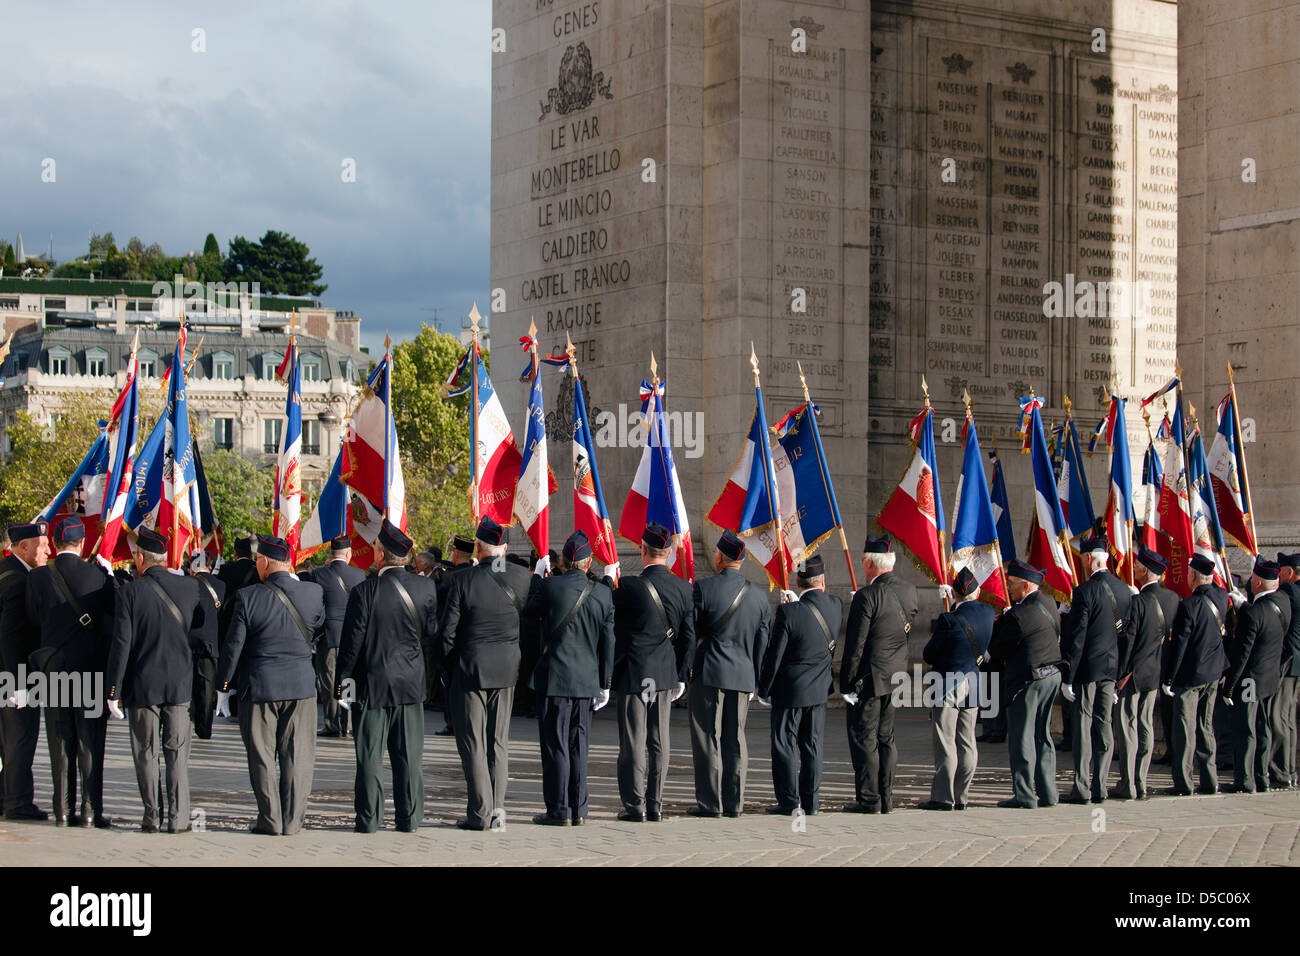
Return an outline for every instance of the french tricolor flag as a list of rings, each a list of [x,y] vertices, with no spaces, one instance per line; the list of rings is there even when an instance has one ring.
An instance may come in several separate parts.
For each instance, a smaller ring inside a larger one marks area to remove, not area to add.
[[[1171,426],[1171,436],[1162,467],[1163,481],[1158,501],[1159,552],[1170,563],[1165,585],[1183,597],[1190,595],[1189,564],[1194,547],[1194,539],[1185,452],[1185,441],[1181,397],[1179,395]]]
[[[955,575],[964,567],[968,567],[980,584],[980,599],[996,607],[1007,607],[1010,603],[1003,573],[995,513],[990,497],[978,437],[973,419],[969,414],[966,420],[964,457],[954,510],[952,545],[952,569]]]
[[[1131,578],[1132,544],[1132,526],[1135,516],[1132,499],[1132,474],[1125,415],[1126,400],[1112,395],[1109,414],[1108,439],[1111,449],[1111,462],[1108,497],[1105,512],[1110,553],[1115,565],[1115,573],[1122,578]]]
[[[373,544],[384,517],[403,531],[407,528],[404,481],[391,405],[391,381],[392,361],[391,342],[386,340],[386,354],[368,378],[357,408],[352,417],[341,453],[340,481],[354,492],[350,504],[353,514],[355,530],[366,543]]]
[[[91,553],[101,525],[100,510],[103,500],[105,479],[109,463],[108,440],[101,421],[101,430],[87,453],[63,487],[37,516],[37,520],[45,520],[51,524],[50,533],[52,542],[53,522],[65,515],[77,515],[82,518],[86,533],[82,556],[87,558]]]
[[[97,553],[109,561],[130,559],[130,540],[121,534],[128,503],[131,496],[135,450],[138,433],[139,402],[138,389],[138,331],[132,349],[126,383],[112,410],[107,430],[109,445],[109,468],[101,500],[102,530]]]
[[[1246,475],[1243,444],[1238,433],[1234,392],[1229,392],[1217,407],[1218,427],[1209,455],[1208,467],[1213,500],[1216,506],[1222,530],[1247,552],[1257,555],[1258,551],[1250,515],[1251,507]]]
[[[646,444],[620,517],[619,534],[638,546],[646,526],[652,519],[668,529],[677,537],[678,550],[673,567],[673,572],[688,582],[693,582],[694,572],[693,549],[687,517],[673,458],[663,409],[664,383],[656,377],[653,385],[643,380],[640,390],[643,420],[648,427]]]
[[[933,413],[927,399],[926,407],[909,425],[912,458],[898,485],[878,517],[877,522],[882,529],[889,532],[914,555],[919,565],[938,583],[947,584],[947,562],[943,544],[945,521],[941,500],[933,431]]]
[[[1142,479],[1144,494],[1142,539],[1143,545],[1148,551],[1157,552],[1159,547],[1159,521],[1158,502],[1163,481],[1162,457],[1155,442],[1161,442],[1162,446],[1168,443],[1168,438],[1155,437],[1151,440],[1144,455]]]
[[[296,565],[300,543],[302,416],[299,360],[296,343],[291,339],[283,360],[276,373],[277,380],[285,383],[288,389],[284,424],[282,428],[275,475],[272,533],[286,541],[290,550],[289,562]]]
[[[473,485],[477,499],[471,501],[475,518],[487,516],[504,526],[513,523],[514,498],[523,462],[500,400],[495,391],[482,358],[481,350],[476,342],[467,349],[441,391],[445,399],[469,394],[474,407],[471,414],[472,440],[475,451],[473,457]]]
[[[516,489],[513,498],[512,515],[518,518],[538,554],[544,556],[549,553],[549,498],[558,488],[548,463],[543,397],[540,378],[534,327],[531,335],[521,340],[525,348],[531,352],[530,379],[530,397],[527,412],[528,417]]]
[[[1069,601],[1075,581],[1068,540],[1069,530],[1060,504],[1040,414],[1041,400],[1034,395],[1022,400],[1022,421],[1026,426],[1024,434],[1031,453],[1034,479],[1034,506],[1027,551],[1029,564],[1044,572],[1043,589],[1059,600]]]

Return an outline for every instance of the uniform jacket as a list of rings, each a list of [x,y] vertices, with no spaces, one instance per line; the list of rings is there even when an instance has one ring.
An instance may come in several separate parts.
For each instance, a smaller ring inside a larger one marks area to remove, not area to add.
[[[108,647],[112,632],[116,580],[98,565],[84,560],[78,554],[65,552],[57,555],[43,567],[35,568],[26,578],[26,594],[28,619],[32,628],[32,640],[38,647],[59,647],[60,651],[49,665],[51,670],[82,671],[101,671],[106,664]],[[54,580],[54,569],[59,571],[81,610],[90,619],[85,626]]]
[[[697,684],[705,687],[749,693],[755,690],[769,638],[772,610],[762,588],[750,585],[739,571],[729,568],[716,575],[696,581],[693,587],[696,643],[693,652],[692,680]],[[742,586],[746,591],[735,610],[719,629],[714,623],[725,615]]]
[[[918,608],[916,587],[898,578],[892,571],[878,576],[855,593],[850,607],[845,647],[840,676],[840,693],[860,692],[863,697],[883,696],[892,693],[894,673],[905,673],[908,662],[908,629],[915,620]]]
[[[535,648],[536,663],[529,684],[540,696],[579,698],[595,696],[611,686],[615,644],[613,598],[611,591],[601,583],[590,580],[584,572],[576,568],[540,580],[530,593],[524,612],[525,631]],[[563,631],[557,630],[589,583],[593,586],[581,608]]]
[[[663,565],[649,565],[637,576],[624,576],[618,588],[613,592],[615,647],[613,690],[619,693],[641,693],[652,686],[654,692],[669,690],[689,679],[687,650],[695,644],[693,590],[688,584]],[[668,639],[662,618],[641,578],[650,581],[660,597],[669,625],[675,632],[672,642]]]
[[[514,686],[518,678],[521,657],[520,640],[521,616],[533,579],[526,568],[507,562],[501,571],[493,571],[491,560],[445,579],[446,599],[439,612],[438,660],[447,673],[464,689],[497,689]],[[514,593],[517,604],[513,605],[498,581],[504,581]]]
[[[221,641],[224,641],[234,609],[234,599],[238,591],[246,587],[261,583],[254,560],[247,558],[237,558],[236,560],[223,564],[216,576],[227,585],[227,600],[223,601],[223,612],[219,616],[219,633]]]
[[[1162,684],[1169,684],[1176,690],[1199,687],[1219,680],[1227,669],[1228,663],[1224,647],[1223,626],[1229,600],[1227,592],[1211,584],[1199,586],[1180,602],[1162,667]]]
[[[194,573],[193,578],[200,586],[200,599],[204,614],[203,626],[192,632],[192,651],[196,657],[218,659],[221,642],[219,624],[226,600],[227,584],[216,576],[205,571]]]
[[[437,600],[435,583],[430,579],[401,568],[395,568],[365,579],[352,588],[347,603],[336,670],[338,684],[349,678],[354,679],[356,697],[370,707],[394,707],[423,702],[426,698],[426,680],[423,647],[434,643],[437,633]],[[405,588],[416,611],[414,623],[395,582]]]
[[[1067,663],[1067,681],[1074,685],[1117,679],[1119,668],[1119,646],[1121,633],[1126,626],[1132,595],[1127,585],[1109,571],[1101,570],[1074,589],[1063,635],[1062,653]],[[1107,596],[1107,590],[1115,597],[1114,608]]]
[[[314,646],[324,635],[324,608],[321,587],[315,583],[300,581],[287,572],[278,571],[269,575],[264,583],[243,587],[233,599],[230,625],[218,663],[217,686],[222,690],[237,689],[241,699],[257,703],[303,699],[315,697]],[[271,590],[272,584],[282,589],[297,610],[307,628],[307,638],[282,602]]]
[[[951,611],[942,613],[937,620],[932,636],[923,651],[923,660],[936,671],[945,674],[945,694],[959,685],[962,676],[968,678],[966,694],[961,698],[961,707],[979,707],[984,705],[978,675],[981,669],[975,655],[987,656],[994,626],[995,614],[994,608],[977,600],[969,600],[959,605]],[[971,641],[962,623],[971,629],[976,650],[972,650]]]
[[[989,649],[992,658],[1001,664],[1008,696],[1031,681],[1035,669],[1061,663],[1061,656],[1059,614],[1055,604],[1042,590],[1033,592],[1001,614],[995,623]]]
[[[26,596],[26,582],[30,572],[15,555],[11,554],[0,559],[0,664],[6,672],[15,673],[19,664],[25,664],[28,654],[37,647],[35,630],[29,618]]]
[[[1282,654],[1283,676],[1300,677],[1300,584],[1293,582],[1284,582],[1279,587],[1279,593],[1286,594],[1291,606],[1291,617],[1284,648]]]
[[[1247,678],[1254,680],[1256,699],[1262,699],[1276,693],[1280,684],[1281,663],[1286,636],[1291,623],[1291,608],[1289,595],[1275,590],[1261,594],[1239,610],[1234,638],[1228,649],[1230,661],[1229,679],[1225,685],[1225,692],[1235,699],[1241,699],[1239,692],[1243,680]]]
[[[299,577],[321,585],[326,616],[325,623],[325,646],[334,649],[340,648],[345,614],[349,603],[350,591],[366,580],[365,572],[341,560],[335,560],[326,565],[312,570],[309,575]]]
[[[1120,641],[1119,651],[1120,661],[1118,672],[1120,679],[1130,674],[1133,691],[1142,692],[1157,690],[1160,682],[1161,658],[1165,643],[1171,633],[1179,604],[1178,594],[1157,583],[1152,583],[1144,587],[1137,596],[1132,598],[1128,620]]]
[[[773,620],[770,641],[765,651],[759,679],[758,694],[776,707],[792,708],[825,705],[832,684],[833,646],[810,608],[817,607],[834,642],[843,619],[843,602],[839,597],[820,590],[807,590],[798,601],[778,605]]]
[[[172,574],[160,566],[154,566],[118,589],[112,638],[106,669],[107,695],[109,699],[119,699],[127,706],[179,705],[190,703],[193,683],[192,632],[204,626],[204,616],[199,593],[200,585],[192,579]],[[179,623],[150,582],[156,582],[175,604],[183,623]]]

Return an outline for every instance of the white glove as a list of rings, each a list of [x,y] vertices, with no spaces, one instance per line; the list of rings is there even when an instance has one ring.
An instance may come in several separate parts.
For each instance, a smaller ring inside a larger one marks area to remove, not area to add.
[[[845,702],[851,706],[856,706],[859,702],[859,697],[857,693],[850,693],[840,695]]]
[[[593,711],[598,711],[608,704],[610,697],[610,693],[609,689],[602,689],[599,693],[593,700]]]
[[[119,700],[108,699],[106,703],[107,708],[111,715],[118,719],[124,719],[124,714],[121,708]]]
[[[339,707],[345,710],[350,710],[351,701],[340,697],[337,701]]]
[[[685,693],[686,685],[683,681],[676,684],[670,702],[676,702]]]
[[[1248,603],[1248,597],[1239,589],[1235,588],[1228,594],[1234,606],[1239,608],[1246,603]]]
[[[780,591],[781,603],[788,603],[797,602],[799,598],[797,593],[791,590],[783,590]]]
[[[1175,696],[1171,684],[1165,684],[1161,686],[1161,690],[1165,695],[1170,697]]]
[[[231,716],[229,705],[229,701],[231,695],[229,691],[217,691],[216,716],[229,717]]]
[[[549,554],[541,556],[537,563],[534,570],[534,575],[543,577],[550,573],[551,569]]]
[[[21,709],[27,707],[29,702],[29,692],[25,689],[18,689],[7,699],[7,703],[16,709]]]
[[[770,699],[759,698],[759,702],[766,707],[770,707],[771,705]]]
[[[101,554],[97,554],[95,557],[95,563],[105,570],[110,576],[112,573],[112,563]]]
[[[1131,594],[1136,595],[1140,593],[1139,589],[1134,585],[1128,585]]]
[[[953,589],[950,585],[944,584],[939,585],[939,590],[941,598],[948,602],[954,601],[955,595]]]
[[[617,582],[620,574],[620,562],[616,561],[605,566],[602,575],[608,577]]]
[[[751,691],[748,695],[747,701],[752,703],[755,698],[755,693]]]
[[[1072,703],[1076,701],[1076,694],[1071,684],[1062,684],[1060,688],[1062,694],[1067,701]]]
[[[1068,603],[1061,603],[1058,605],[1059,609],[1059,613],[1064,614],[1068,614],[1071,609],[1071,605]]]

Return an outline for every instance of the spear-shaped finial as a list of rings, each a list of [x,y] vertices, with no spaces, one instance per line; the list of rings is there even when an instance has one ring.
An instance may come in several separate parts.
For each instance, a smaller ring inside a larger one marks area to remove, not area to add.
[[[810,393],[807,385],[805,376],[801,365],[801,361],[797,361],[797,366],[802,389],[806,403],[811,403]]]
[[[1063,398],[1063,405],[1067,418],[1071,416],[1071,410],[1073,404],[1067,393]]]
[[[470,325],[473,342],[477,345],[479,340],[480,325],[482,317],[478,311],[476,300],[474,300],[469,315],[471,326]]]
[[[1032,379],[1028,383],[1029,397],[1034,398],[1036,395],[1034,388],[1032,384]]]
[[[1227,371],[1229,379],[1230,385],[1234,384],[1234,369],[1231,362],[1229,360],[1227,363]]]
[[[535,324],[534,316],[530,315],[530,325],[528,333],[531,340],[532,338],[532,350],[536,351],[537,346],[536,337],[538,330]]]
[[[576,355],[576,347],[572,341],[569,333],[566,329],[566,346],[565,351],[569,359],[571,373],[576,381],[578,377]]]
[[[927,382],[923,374],[921,381],[922,391],[923,389],[924,404],[927,409],[931,405]]]
[[[385,346],[385,353],[390,355],[391,351],[391,338],[389,334],[386,329]]]
[[[658,374],[657,370],[658,368],[657,361],[653,352],[651,349],[650,366],[652,382],[658,382]]]
[[[1175,370],[1176,376],[1180,382],[1183,376],[1183,369],[1180,362],[1176,358],[1175,366]]]
[[[754,377],[756,387],[759,387],[760,379],[759,366],[753,341],[751,339],[751,353],[750,362]]]

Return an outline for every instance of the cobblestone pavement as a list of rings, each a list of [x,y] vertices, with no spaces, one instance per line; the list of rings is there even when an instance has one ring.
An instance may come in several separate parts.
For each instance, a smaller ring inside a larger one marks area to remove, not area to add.
[[[453,739],[433,734],[444,723],[441,713],[426,711],[424,824],[415,835],[394,832],[389,801],[385,830],[371,836],[352,833],[353,752],[350,740],[320,739],[306,830],[292,837],[255,836],[245,831],[256,815],[237,725],[218,718],[211,741],[194,740],[191,763],[192,804],[203,829],[187,835],[145,835],[139,832],[140,807],[124,721],[111,722],[105,804],[116,825],[111,831],[64,829],[52,825],[0,821],[0,855],[10,865],[337,864],[574,865],[1121,865],[1174,866],[1296,864],[1300,859],[1300,791],[1247,795],[1157,797],[1143,803],[1109,801],[1102,807],[1065,805],[1033,811],[996,808],[997,801],[1010,795],[1006,745],[982,745],[970,810],[950,813],[919,811],[915,804],[927,799],[931,772],[929,724],[922,710],[902,710],[896,725],[899,751],[896,812],[881,817],[842,813],[838,809],[853,793],[842,709],[830,711],[821,813],[798,821],[761,812],[772,801],[767,710],[755,703],[748,725],[750,761],[745,814],[739,819],[694,819],[684,813],[694,802],[686,711],[673,711],[672,761],[666,788],[666,820],[657,824],[619,823],[615,771],[617,728],[613,713],[602,710],[593,724],[591,754],[591,818],[584,829],[534,827],[530,817],[542,808],[536,721],[517,718],[512,722],[510,779],[505,830],[481,833],[457,831],[453,821],[464,814],[465,789]],[[44,739],[37,761],[37,802],[48,810],[51,790]],[[1166,766],[1155,766],[1150,783],[1153,791],[1171,784]],[[1068,792],[1070,755],[1059,754],[1058,784]]]

